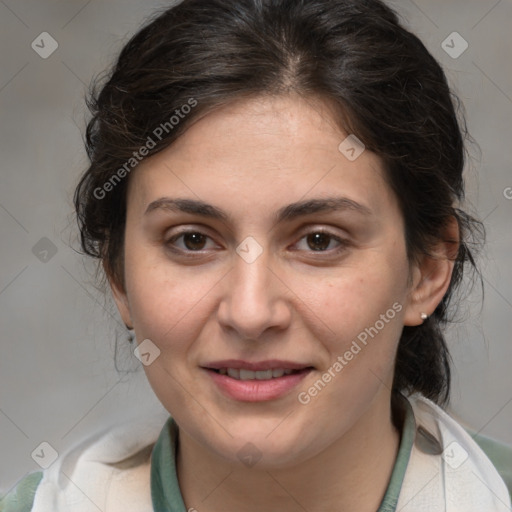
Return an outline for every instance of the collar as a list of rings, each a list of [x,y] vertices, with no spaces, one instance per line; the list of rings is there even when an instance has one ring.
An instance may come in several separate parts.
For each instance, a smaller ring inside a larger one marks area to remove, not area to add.
[[[377,512],[430,512],[434,510],[448,512],[510,512],[511,506],[509,494],[504,482],[483,451],[461,426],[433,402],[420,395],[413,395],[403,399],[404,416],[400,446],[386,493]],[[176,450],[179,440],[179,429],[171,416],[165,424],[153,449],[151,464],[151,496],[155,512],[187,512],[179,487],[176,469]]]
[[[151,494],[154,512],[187,512],[179,486],[176,468],[176,452],[179,441],[179,429],[173,418],[169,416],[152,451],[151,472]],[[377,512],[395,512],[402,484],[406,471],[415,436],[415,423],[413,410],[408,401],[403,400],[404,417],[400,444],[397,457],[386,493]]]

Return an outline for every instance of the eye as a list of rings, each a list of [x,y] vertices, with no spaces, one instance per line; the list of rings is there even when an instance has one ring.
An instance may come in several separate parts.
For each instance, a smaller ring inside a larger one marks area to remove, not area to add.
[[[305,234],[295,246],[300,246],[303,240],[307,247],[298,249],[308,252],[333,253],[338,253],[345,249],[349,245],[347,241],[336,235],[327,231],[318,229]],[[207,246],[208,240],[212,240],[209,236],[199,231],[190,230],[175,234],[164,243],[171,251],[182,254],[186,256],[194,256],[190,253],[196,253],[213,248]],[[332,248],[333,241],[338,245]]]
[[[345,249],[348,244],[347,241],[327,231],[321,230],[316,230],[308,233],[300,239],[300,241],[305,240],[305,244],[314,252],[338,252],[341,250]],[[338,244],[337,247],[329,249],[329,247],[334,240]],[[302,250],[307,250],[307,248]]]
[[[209,248],[205,246],[207,241],[211,238],[205,234],[198,231],[185,231],[175,235],[168,239],[164,244],[172,250],[178,252],[196,252],[207,249]],[[177,244],[175,243],[181,238],[183,243],[180,247],[175,248]]]

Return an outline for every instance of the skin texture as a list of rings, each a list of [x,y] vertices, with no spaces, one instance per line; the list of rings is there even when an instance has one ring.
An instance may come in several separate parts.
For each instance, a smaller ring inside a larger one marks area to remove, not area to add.
[[[436,250],[439,258],[422,258],[412,266],[406,256],[403,219],[395,197],[384,179],[380,158],[368,151],[350,162],[337,148],[347,135],[339,130],[322,100],[291,95],[239,100],[206,115],[193,125],[168,149],[143,161],[130,177],[125,246],[125,290],[111,280],[112,291],[123,320],[134,327],[138,343],[148,338],[162,351],[152,364],[144,367],[153,390],[180,427],[178,475],[186,506],[202,511],[236,510],[241,511],[274,510],[288,511],[377,510],[388,484],[401,437],[391,423],[390,394],[396,349],[403,326],[421,324],[420,312],[431,314],[447,290],[453,266],[442,242]],[[201,365],[228,358],[252,361],[283,359],[315,367],[294,390],[277,399],[258,402],[241,402],[224,396]],[[272,217],[278,209],[298,200],[344,196],[370,209],[369,215],[350,208],[340,212],[318,213],[276,224]],[[358,334],[376,323],[396,303],[402,307],[306,406],[298,402],[298,394],[309,389],[347,351]],[[230,220],[207,219],[193,214],[159,209],[143,214],[151,202],[162,197],[199,199],[225,210]],[[237,254],[236,248],[250,235],[264,251],[250,264]],[[245,465],[236,453],[250,442],[261,458],[252,468]],[[207,235],[202,239],[182,237],[171,243],[170,238],[184,228]],[[306,235],[323,230],[345,241],[341,246],[334,237],[319,241]],[[171,246],[193,255],[189,259],[172,251]],[[456,236],[456,226],[452,226],[450,236]]]

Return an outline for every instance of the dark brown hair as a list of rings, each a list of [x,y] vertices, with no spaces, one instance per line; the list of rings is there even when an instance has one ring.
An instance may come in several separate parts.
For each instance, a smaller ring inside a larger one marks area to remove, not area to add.
[[[394,391],[410,392],[417,391],[441,404],[448,400],[450,385],[449,355],[442,329],[448,320],[448,305],[460,283],[467,263],[476,269],[470,246],[483,235],[483,226],[456,206],[464,197],[463,170],[465,158],[464,140],[467,133],[457,100],[449,88],[443,70],[417,37],[402,26],[395,12],[378,0],[187,0],[158,14],[127,42],[105,80],[96,80],[87,99],[92,116],[86,131],[86,147],[91,164],[79,182],[74,198],[84,252],[102,260],[111,278],[124,287],[123,251],[126,214],[126,191],[134,156],[146,145],[149,156],[167,147],[201,116],[236,99],[253,96],[297,93],[304,97],[321,97],[334,106],[333,115],[347,133],[353,133],[384,162],[387,178],[398,199],[405,221],[405,237],[409,259],[425,254],[442,238],[447,221],[454,216],[458,220],[461,241],[449,290],[431,317],[418,327],[404,327],[398,349],[394,379]]]

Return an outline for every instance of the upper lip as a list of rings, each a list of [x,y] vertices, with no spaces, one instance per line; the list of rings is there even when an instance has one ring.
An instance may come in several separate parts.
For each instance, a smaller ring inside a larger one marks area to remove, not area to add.
[[[299,370],[310,367],[312,365],[282,360],[268,360],[255,362],[233,359],[225,360],[210,362],[201,366],[205,368],[218,370],[224,368],[242,369],[256,371],[260,371],[272,369],[286,369]]]

